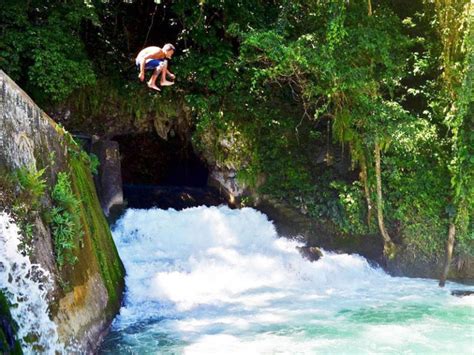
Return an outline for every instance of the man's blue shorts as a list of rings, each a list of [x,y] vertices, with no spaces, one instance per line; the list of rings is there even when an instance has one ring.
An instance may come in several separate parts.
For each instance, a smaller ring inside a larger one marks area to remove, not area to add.
[[[145,65],[145,70],[153,70],[158,67],[163,63],[165,62],[165,60],[155,59],[150,59],[152,60],[148,60]],[[140,69],[140,65],[139,61],[136,61],[137,68]]]

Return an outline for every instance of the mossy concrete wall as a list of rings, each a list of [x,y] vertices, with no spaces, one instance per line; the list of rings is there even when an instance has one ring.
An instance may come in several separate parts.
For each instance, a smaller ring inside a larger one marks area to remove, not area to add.
[[[68,172],[73,190],[80,203],[80,218],[83,235],[80,239],[75,241],[76,247],[73,252],[78,261],[73,265],[67,265],[60,270],[56,265],[51,231],[46,217],[53,204],[48,192],[41,198],[42,212],[33,217],[34,228],[31,259],[53,274],[55,288],[49,292],[49,300],[51,307],[51,316],[58,326],[59,337],[66,345],[73,344],[78,351],[86,352],[94,349],[120,307],[121,297],[124,286],[124,269],[117,252],[107,223],[98,200],[90,170],[70,136],[49,117],[2,71],[0,72],[0,171],[12,172],[19,167],[34,169],[46,168],[45,175],[49,192],[54,185],[58,172]]]

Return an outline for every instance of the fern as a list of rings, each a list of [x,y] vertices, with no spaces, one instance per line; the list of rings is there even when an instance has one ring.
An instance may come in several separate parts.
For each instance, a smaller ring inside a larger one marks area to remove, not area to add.
[[[65,264],[74,265],[78,258],[73,254],[77,244],[76,241],[82,238],[83,232],[81,228],[79,217],[79,206],[80,202],[73,193],[69,176],[67,173],[61,172],[58,175],[57,181],[52,191],[51,196],[55,204],[51,211],[51,227],[53,235],[55,254],[58,267],[62,269]]]

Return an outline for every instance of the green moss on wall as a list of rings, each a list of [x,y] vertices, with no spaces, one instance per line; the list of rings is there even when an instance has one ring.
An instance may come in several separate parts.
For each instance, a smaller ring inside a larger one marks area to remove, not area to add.
[[[124,285],[124,276],[125,272],[114,243],[112,237],[109,227],[102,210],[97,196],[91,174],[87,166],[81,161],[80,156],[70,156],[71,177],[73,188],[81,200],[79,211],[85,235],[84,238],[88,238],[92,243],[92,247],[97,259],[101,275],[108,292],[108,298],[107,312],[109,316],[114,315],[120,306],[121,295]]]
[[[23,354],[19,340],[16,337],[17,326],[13,319],[10,313],[8,300],[0,290],[0,353],[5,354]]]

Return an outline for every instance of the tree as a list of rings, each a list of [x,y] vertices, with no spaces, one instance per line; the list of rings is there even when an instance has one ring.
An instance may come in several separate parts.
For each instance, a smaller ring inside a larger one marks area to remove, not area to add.
[[[81,26],[87,21],[93,21],[97,18],[93,7],[89,6],[82,0],[77,0],[65,2],[55,1],[44,2],[36,0],[24,2],[5,0],[0,3],[0,67],[15,80],[18,81],[38,100],[42,102],[60,102],[69,96],[75,89],[95,83],[95,75],[91,61],[87,56],[84,45],[80,37]]]
[[[463,235],[472,242],[474,237],[469,229],[472,216],[474,201],[474,138],[472,133],[474,112],[474,5],[468,1],[460,0],[438,0],[434,1],[435,9],[435,25],[438,26],[441,43],[441,51],[440,62],[443,68],[441,76],[442,94],[446,99],[438,98],[443,104],[444,123],[450,133],[451,150],[448,164],[451,177],[451,201],[447,208],[450,221],[443,269],[440,279],[439,286],[444,286],[450,268],[456,233]]]

